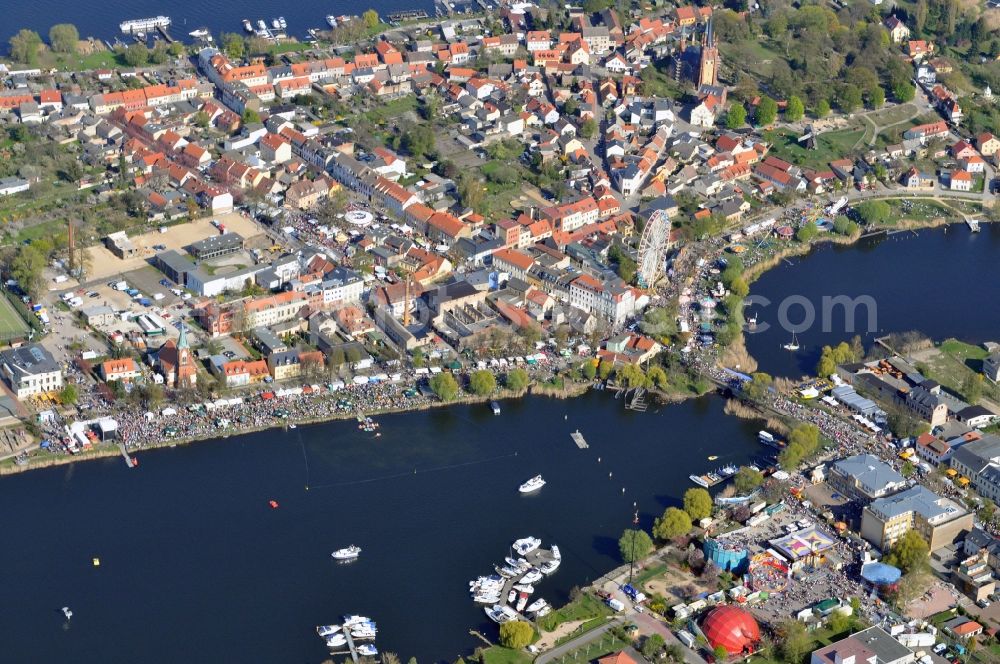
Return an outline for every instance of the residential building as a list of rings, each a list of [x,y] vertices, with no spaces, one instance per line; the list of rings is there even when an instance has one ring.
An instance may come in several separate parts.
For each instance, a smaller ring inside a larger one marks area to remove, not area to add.
[[[827,481],[831,486],[849,497],[865,501],[871,501],[893,493],[905,487],[905,479],[890,466],[872,454],[864,454],[848,457],[834,462],[831,466]]]
[[[897,540],[910,530],[914,530],[927,542],[932,552],[957,540],[973,528],[973,514],[951,499],[938,496],[919,484],[892,495],[876,499],[864,508],[862,515],[861,536],[884,552],[888,551]]]
[[[141,375],[137,364],[133,358],[129,357],[107,360],[100,365],[100,374],[105,382],[122,381],[127,382]]]
[[[226,232],[219,235],[209,237],[189,245],[188,250],[191,255],[200,260],[205,260],[217,258],[236,253],[242,250],[244,245],[244,240],[238,233]]]
[[[980,439],[968,442],[955,451],[950,462],[952,468],[971,481],[973,488],[983,497],[996,502],[1000,501],[1000,437],[994,434],[983,434]]]
[[[63,376],[61,368],[49,351],[37,343],[0,351],[0,367],[12,391],[18,399],[36,395],[53,393],[63,389]]]
[[[911,664],[917,660],[914,652],[902,645],[881,627],[873,626],[812,652],[809,664]]]

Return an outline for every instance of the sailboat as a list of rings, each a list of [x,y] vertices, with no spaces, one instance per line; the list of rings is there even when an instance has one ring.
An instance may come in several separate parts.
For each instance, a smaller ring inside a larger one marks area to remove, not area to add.
[[[800,347],[795,334],[793,332],[792,340],[788,343],[783,345],[783,348],[790,351],[797,351]]]
[[[757,325],[758,320],[756,314],[753,314],[748,320],[748,325],[749,329],[755,329]]]

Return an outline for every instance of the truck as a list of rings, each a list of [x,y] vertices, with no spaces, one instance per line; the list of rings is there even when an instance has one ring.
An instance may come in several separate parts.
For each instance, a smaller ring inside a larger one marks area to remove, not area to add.
[[[630,584],[627,584],[622,587],[623,592],[635,603],[639,603],[645,600],[646,596]]]
[[[680,630],[677,634],[678,639],[686,646],[689,648],[693,648],[696,641],[695,637],[689,632],[685,630]]]

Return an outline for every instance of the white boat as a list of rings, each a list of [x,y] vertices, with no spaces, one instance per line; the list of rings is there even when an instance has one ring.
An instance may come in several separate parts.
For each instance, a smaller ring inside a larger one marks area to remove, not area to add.
[[[543,574],[548,575],[552,574],[558,569],[561,564],[561,559],[553,559],[553,560],[544,562],[539,565],[538,568]]]
[[[540,474],[526,481],[520,485],[519,490],[520,493],[530,493],[540,489],[547,483]]]
[[[278,19],[279,27],[283,30],[287,28],[287,23],[284,17],[280,16]]]
[[[324,638],[340,632],[342,626],[338,625],[325,625],[321,626],[317,626],[316,630],[319,636]]]
[[[710,486],[709,482],[705,478],[704,476],[692,475],[688,476],[690,480],[696,484],[705,488],[709,488]]]
[[[484,608],[486,615],[493,621],[499,624],[503,624],[517,619],[517,614],[513,609],[505,605],[496,604],[491,607]]]
[[[796,335],[793,332],[792,340],[788,343],[783,345],[783,348],[790,351],[797,351],[800,347],[798,343]]]
[[[765,430],[758,431],[758,438],[761,442],[768,443],[773,443],[775,440],[772,434]]]
[[[188,32],[189,36],[196,38],[203,38],[209,35],[209,31],[205,28],[201,28]]]
[[[348,643],[345,635],[341,634],[335,634],[325,639],[326,646],[330,648],[335,648],[344,646]]]
[[[263,19],[258,19],[257,24],[258,29],[261,31],[266,31],[267,29],[267,25]]]
[[[253,31],[253,27],[249,19],[243,19],[242,22],[244,30],[248,33],[252,33]]]
[[[547,602],[544,598],[539,598],[527,606],[525,610],[530,613],[536,613],[549,604]]]
[[[516,610],[519,612],[523,611],[527,603],[529,596],[527,593],[520,593],[516,607]]]
[[[353,639],[357,639],[374,640],[377,635],[377,630],[363,626],[362,627],[358,627],[351,630],[350,634]]]
[[[473,596],[473,602],[480,604],[494,604],[500,601],[501,597],[499,590],[494,592],[484,591],[478,593]]]
[[[334,559],[341,560],[346,560],[355,559],[361,554],[361,548],[354,545],[334,551],[331,555]]]
[[[519,592],[525,592],[531,594],[534,592],[534,586],[530,584],[522,584],[514,584],[512,587],[513,590]]]
[[[554,559],[561,561],[561,553],[557,545],[553,545],[551,549],[551,553]]]
[[[337,25],[337,20],[335,16],[331,15],[326,15],[325,19],[330,28],[335,28]]]
[[[980,224],[979,220],[972,219],[968,219],[966,223],[969,227],[971,232],[980,232]]]
[[[496,401],[492,401],[491,404],[491,408],[494,415],[500,415],[501,413],[501,409],[499,403]]]
[[[71,619],[73,615],[73,612],[69,608],[64,606],[61,610],[67,620]]]
[[[526,569],[530,564],[526,560],[522,558],[518,559],[514,559],[513,557],[508,556],[504,558],[507,565],[513,568],[519,569],[523,567]]]
[[[280,23],[278,18],[274,18],[271,23],[272,27],[276,30],[281,28]]]
[[[293,423],[291,424],[289,424],[289,429],[297,429],[297,425]]]
[[[378,651],[375,645],[371,644],[359,644],[356,649],[358,654],[362,656],[373,657],[378,655]]]
[[[535,612],[535,617],[538,618],[543,617],[548,614],[552,611],[552,607],[547,604]]]
[[[353,626],[358,624],[362,624],[370,621],[368,617],[357,615],[343,615],[343,623],[345,628],[349,628]]]
[[[515,600],[517,596],[517,590],[513,589],[511,589],[508,595],[507,599],[508,603],[513,603]]]
[[[530,537],[515,540],[512,546],[513,550],[519,555],[523,556],[534,551],[540,547],[541,543],[540,539],[528,536]]]
[[[494,569],[502,576],[506,578],[512,578],[518,576],[522,571],[516,568],[510,566],[506,566],[502,567],[498,566]]]
[[[542,572],[536,569],[532,569],[522,577],[519,581],[519,583],[526,584],[532,584],[544,578]]]

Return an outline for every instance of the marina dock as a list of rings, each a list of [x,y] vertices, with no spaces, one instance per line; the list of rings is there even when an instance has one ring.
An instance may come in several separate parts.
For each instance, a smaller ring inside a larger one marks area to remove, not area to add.
[[[554,561],[555,557],[550,550],[538,549],[522,557],[536,568],[543,563]],[[519,577],[505,579],[499,604],[509,605],[514,609],[513,603],[508,602],[507,598],[514,585],[519,584]],[[518,612],[518,616],[522,620],[530,622],[525,616]]]
[[[345,627],[342,632],[346,638],[348,647],[354,664],[358,664],[359,660],[357,649],[355,645],[349,629]]]
[[[589,446],[582,434],[578,430],[572,433],[571,432],[571,437],[575,444],[581,449],[585,449],[589,448]]]
[[[645,389],[641,387],[635,389],[635,391],[630,399],[626,395],[627,404],[625,408],[639,412],[645,412],[647,408],[647,405],[645,401]]]
[[[966,222],[971,232],[980,232],[980,221],[973,219],[967,219]]]
[[[124,442],[119,442],[118,444],[120,452],[124,458],[128,468],[134,468],[136,464],[133,458],[129,455]]]

